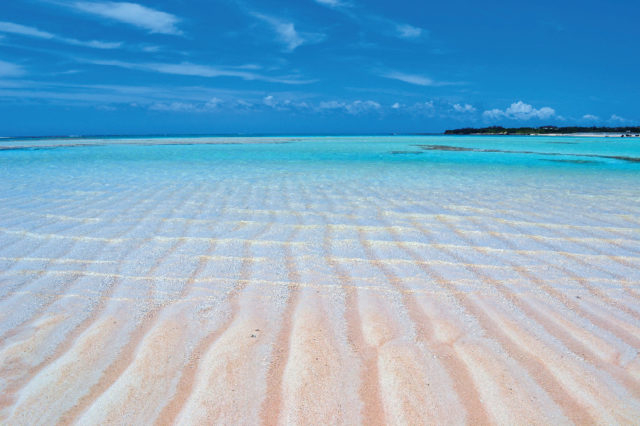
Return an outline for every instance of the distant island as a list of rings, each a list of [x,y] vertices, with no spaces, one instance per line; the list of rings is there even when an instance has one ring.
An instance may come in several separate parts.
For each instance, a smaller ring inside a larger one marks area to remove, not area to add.
[[[449,130],[445,131],[444,135],[555,135],[564,134],[568,135],[573,134],[614,134],[622,136],[640,136],[640,126],[632,127],[580,127],[576,126],[564,127],[550,126],[530,127],[507,128],[499,126],[492,126],[481,128],[465,128]]]

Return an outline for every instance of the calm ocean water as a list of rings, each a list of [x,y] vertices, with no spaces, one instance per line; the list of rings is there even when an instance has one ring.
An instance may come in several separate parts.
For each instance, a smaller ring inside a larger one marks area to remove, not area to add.
[[[0,144],[0,178],[3,183],[0,194],[5,199],[35,195],[52,197],[59,193],[99,190],[115,191],[152,185],[204,185],[225,182],[230,185],[255,183],[264,187],[305,182],[305,186],[354,184],[364,190],[372,187],[414,191],[438,191],[453,194],[504,197],[519,195],[556,198],[566,191],[574,191],[577,196],[620,194],[615,200],[629,207],[638,201],[640,177],[640,140],[631,138],[515,137],[488,137],[399,136],[395,137],[293,137],[271,138],[172,138],[60,140],[2,140]]]

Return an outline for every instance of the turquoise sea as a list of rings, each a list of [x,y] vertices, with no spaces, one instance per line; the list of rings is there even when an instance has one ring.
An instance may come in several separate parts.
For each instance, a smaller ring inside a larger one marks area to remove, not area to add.
[[[640,410],[640,139],[587,137],[321,136],[279,137],[197,137],[0,139],[0,394],[0,421],[9,424],[67,421],[104,423],[125,415],[130,424],[168,419],[181,423],[266,421],[274,410],[295,424],[328,416],[344,423],[366,422],[367,413],[399,416],[426,405],[423,420],[566,423],[638,421]]]

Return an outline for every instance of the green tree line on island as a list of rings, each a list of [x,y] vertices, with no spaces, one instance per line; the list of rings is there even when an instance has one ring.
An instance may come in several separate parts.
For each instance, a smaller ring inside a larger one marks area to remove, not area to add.
[[[576,126],[562,127],[552,126],[530,127],[507,128],[500,126],[492,126],[481,128],[465,128],[449,130],[444,131],[446,135],[502,135],[559,134],[588,133],[599,133],[640,134],[640,126],[632,127],[582,127]]]

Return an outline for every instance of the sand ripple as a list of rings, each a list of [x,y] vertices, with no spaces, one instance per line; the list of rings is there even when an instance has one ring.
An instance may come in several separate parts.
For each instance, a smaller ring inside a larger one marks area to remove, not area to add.
[[[240,424],[432,424],[436,423],[509,424],[634,424],[640,417],[640,204],[631,197],[621,201],[619,192],[574,194],[559,199],[554,188],[530,198],[513,194],[431,191],[425,186],[389,184],[370,176],[368,185],[354,179],[336,184],[318,183],[303,174],[280,174],[265,181],[152,183],[137,186],[134,180],[119,187],[27,197],[5,190],[0,215],[0,420],[5,424],[81,423],[86,424]]]

